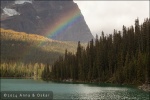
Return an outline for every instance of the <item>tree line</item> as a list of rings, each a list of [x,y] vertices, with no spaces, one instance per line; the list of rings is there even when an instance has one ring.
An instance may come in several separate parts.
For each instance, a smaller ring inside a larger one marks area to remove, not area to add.
[[[117,83],[124,84],[122,83],[131,84],[141,84],[146,82],[150,82],[150,49],[150,31],[149,33],[150,25],[150,19],[148,18],[144,20],[144,21],[140,26],[139,22],[139,18],[135,20],[135,26],[125,27],[124,25],[122,31],[120,31],[114,30],[113,34],[106,35],[102,32],[100,37],[96,36],[96,39],[92,40],[88,43],[87,47],[83,47],[79,41],[78,43],[77,52],[74,54],[66,50],[65,52],[65,56],[60,56],[58,60],[53,63],[51,71],[49,66],[44,68],[42,76],[43,79],[58,80],[63,81],[61,80],[72,79],[75,81],[90,82],[108,82]]]
[[[60,55],[64,55],[65,48],[67,48],[71,51],[74,51],[77,46],[77,44],[72,42],[73,43],[62,42],[49,39],[45,37],[33,34],[29,34],[22,32],[18,32],[11,30],[7,30],[0,28],[0,39],[1,43],[0,44],[1,51],[0,72],[0,77],[19,77],[23,78],[32,77],[41,77],[44,67],[48,65],[49,66],[56,60],[57,60]]]
[[[21,78],[41,78],[42,74],[42,72],[44,68],[46,65],[45,65],[41,63],[37,63],[33,64],[29,63],[31,64],[25,64],[21,62],[10,62],[8,63],[1,63],[0,72],[0,77],[9,77],[7,78],[11,77],[11,78],[13,77],[18,78],[16,77]]]

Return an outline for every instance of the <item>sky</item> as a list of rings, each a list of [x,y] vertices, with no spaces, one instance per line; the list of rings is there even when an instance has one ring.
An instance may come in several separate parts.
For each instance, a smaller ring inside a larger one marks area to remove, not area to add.
[[[78,6],[82,13],[86,22],[90,29],[94,37],[96,34],[101,35],[101,33],[103,30],[105,34],[112,34],[114,29],[121,30],[122,30],[122,26],[124,25],[127,27],[129,27],[134,24],[135,19],[138,18],[140,23],[142,23],[143,22],[145,18],[149,18],[149,0],[145,1],[109,1],[81,1],[75,0],[77,1],[73,1],[78,4]]]

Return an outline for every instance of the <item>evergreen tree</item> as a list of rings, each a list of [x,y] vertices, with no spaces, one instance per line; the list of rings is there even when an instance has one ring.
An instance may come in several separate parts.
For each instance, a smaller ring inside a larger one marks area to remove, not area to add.
[[[76,54],[68,53],[70,52],[65,51],[65,57],[62,57],[57,60],[54,64],[52,68],[52,77],[57,80],[61,78],[61,80],[71,78],[74,80],[83,81],[87,81],[92,82],[90,81],[105,82],[114,82],[122,84],[122,83],[137,84],[141,84],[146,82],[150,82],[150,61],[149,44],[150,36],[149,38],[150,19],[146,19],[142,25],[139,25],[139,21],[137,18],[135,21],[135,27],[131,26],[132,27],[126,28],[124,25],[122,32],[120,31],[114,30],[114,34],[112,35],[105,36],[103,30],[99,39],[97,35],[95,41],[93,39],[88,43],[86,48],[83,47],[79,41]]]

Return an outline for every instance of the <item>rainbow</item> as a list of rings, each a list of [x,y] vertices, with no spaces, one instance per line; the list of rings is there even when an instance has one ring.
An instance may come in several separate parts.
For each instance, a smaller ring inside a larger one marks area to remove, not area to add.
[[[60,34],[68,28],[68,27],[72,25],[81,18],[81,15],[80,10],[76,9],[72,9],[74,10],[69,10],[68,12],[61,16],[61,18],[54,22],[54,24],[49,27],[46,31],[44,35],[45,36],[50,38],[54,38],[58,35]]]

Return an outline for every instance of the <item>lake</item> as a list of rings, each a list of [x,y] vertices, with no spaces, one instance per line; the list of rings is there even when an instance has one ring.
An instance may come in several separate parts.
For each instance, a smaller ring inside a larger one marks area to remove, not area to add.
[[[82,84],[64,83],[50,82],[46,82],[41,80],[25,79],[1,79],[1,91],[52,91],[53,93],[53,98],[56,99],[100,99],[105,100],[103,99],[110,100],[119,100],[124,99],[129,100],[127,99],[138,100],[149,100],[149,93],[147,92],[145,92],[134,87],[128,86],[124,86],[102,83],[104,84]]]

